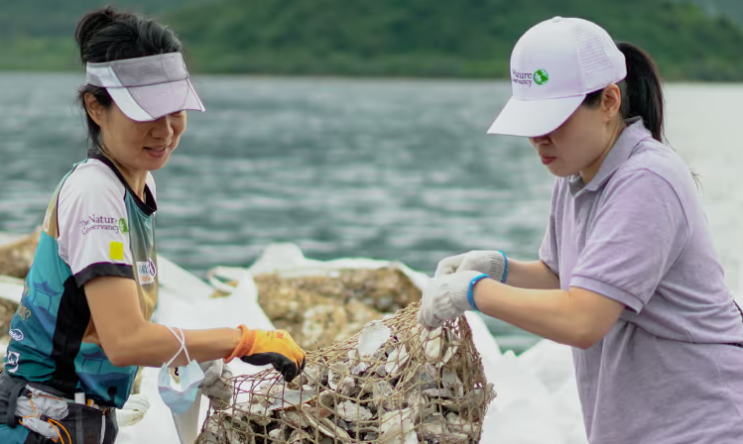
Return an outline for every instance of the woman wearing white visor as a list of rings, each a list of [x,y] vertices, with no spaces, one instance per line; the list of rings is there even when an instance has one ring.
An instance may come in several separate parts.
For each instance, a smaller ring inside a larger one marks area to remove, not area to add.
[[[146,18],[106,8],[86,15],[78,24],[76,35],[88,81],[80,91],[92,145],[87,159],[79,163],[62,180],[50,201],[34,263],[27,277],[21,304],[11,323],[11,341],[4,359],[5,371],[0,377],[0,444],[56,442],[82,444],[114,443],[117,432],[114,410],[123,406],[130,394],[138,366],[161,367],[159,386],[163,401],[176,413],[186,413],[201,385],[205,393],[229,402],[232,394],[221,362],[237,358],[256,365],[272,364],[288,379],[294,379],[304,364],[304,353],[286,332],[232,328],[181,331],[149,322],[157,302],[158,281],[155,235],[156,190],[151,171],[164,167],[186,129],[187,110],[205,111],[191,84],[176,36],[170,30]],[[173,384],[168,367],[179,366],[180,384]]]
[[[475,251],[442,260],[430,285],[424,292],[419,321],[429,328],[474,309],[541,336],[574,347],[574,362],[587,435],[591,444],[740,443],[743,439],[743,327],[742,316],[724,282],[723,270],[716,254],[691,172],[673,149],[663,143],[663,99],[660,81],[653,62],[643,51],[630,44],[616,45],[604,30],[587,20],[556,18],[535,25],[516,43],[511,60],[513,96],[488,133],[527,137],[555,179],[549,224],[536,262],[516,261],[497,251]]]

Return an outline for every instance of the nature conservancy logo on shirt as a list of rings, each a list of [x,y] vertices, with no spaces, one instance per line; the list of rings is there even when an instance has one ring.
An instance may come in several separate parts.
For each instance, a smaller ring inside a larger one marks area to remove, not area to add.
[[[92,214],[87,218],[79,222],[82,228],[82,234],[86,235],[92,231],[97,230],[113,231],[116,233],[124,233],[128,232],[128,227],[125,219],[116,218]],[[126,229],[126,231],[122,231],[122,227]]]
[[[124,234],[129,232],[129,230],[127,222],[125,218],[122,218],[118,220],[119,231]]]
[[[154,283],[157,272],[155,264],[150,258],[148,261],[137,261],[136,266],[138,278],[141,285],[148,285]]]

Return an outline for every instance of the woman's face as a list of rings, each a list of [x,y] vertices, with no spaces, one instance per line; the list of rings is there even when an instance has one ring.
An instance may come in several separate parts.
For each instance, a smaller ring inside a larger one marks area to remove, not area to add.
[[[592,107],[581,105],[566,122],[553,132],[543,136],[529,138],[530,143],[535,147],[542,161],[553,175],[560,177],[565,177],[580,173],[586,178],[585,173],[589,173],[588,181],[597,172],[601,162],[612,146],[617,135],[617,122],[621,123],[621,118],[617,118],[621,99],[617,85],[611,85],[604,94],[604,98],[599,105]]]
[[[106,153],[115,161],[131,171],[151,171],[160,169],[166,164],[171,154],[178,146],[180,139],[187,126],[187,111],[182,111],[165,116],[150,122],[137,122],[127,117],[116,104],[112,103],[109,109],[100,110],[93,106],[88,108],[92,118],[101,128],[101,139]]]

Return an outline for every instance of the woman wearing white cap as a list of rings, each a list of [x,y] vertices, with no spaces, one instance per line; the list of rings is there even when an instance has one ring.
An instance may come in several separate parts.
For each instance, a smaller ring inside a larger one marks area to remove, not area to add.
[[[587,435],[591,444],[740,443],[743,437],[743,323],[741,314],[724,282],[723,270],[716,255],[691,172],[673,149],[663,144],[663,95],[654,62],[641,49],[629,44],[616,45],[602,28],[586,20],[555,18],[534,26],[516,43],[511,60],[513,96],[488,133],[527,137],[555,179],[549,224],[536,262],[523,262],[508,258],[500,251],[474,251],[442,260],[430,285],[424,292],[419,321],[431,329],[467,310],[477,310],[554,341],[574,346],[574,362]]]
[[[11,323],[11,341],[4,359],[5,371],[0,377],[0,441],[4,444],[41,443],[53,439],[64,444],[113,443],[117,433],[114,411],[127,401],[139,366],[161,367],[159,387],[163,400],[175,413],[186,413],[201,385],[206,393],[229,401],[233,392],[224,379],[229,375],[220,363],[237,357],[256,365],[272,364],[288,379],[293,379],[304,365],[304,353],[286,332],[250,330],[245,327],[184,331],[150,323],[157,300],[158,283],[155,233],[156,191],[151,171],[164,167],[186,129],[187,110],[205,111],[190,81],[179,42],[172,31],[146,18],[108,8],[86,14],[77,25],[76,38],[87,73],[87,83],[80,91],[92,147],[87,158],[63,178],[49,204],[33,266],[27,276],[21,304]],[[179,366],[180,384],[173,386],[168,366]]]

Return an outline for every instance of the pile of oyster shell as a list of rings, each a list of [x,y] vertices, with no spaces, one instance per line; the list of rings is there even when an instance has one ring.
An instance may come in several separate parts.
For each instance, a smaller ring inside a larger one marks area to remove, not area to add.
[[[11,242],[0,244],[0,275],[9,276],[17,278],[24,279],[31,267],[39,240],[41,231],[38,229],[31,234],[18,239]]]
[[[381,319],[421,299],[421,292],[400,269],[393,267],[384,267],[376,269],[345,269],[334,271],[328,275],[290,276],[275,274],[258,274],[254,278],[258,291],[258,303],[277,329],[286,329],[304,350],[316,350],[345,340],[362,329],[368,322]],[[220,291],[212,296],[221,296]]]
[[[0,280],[11,282],[15,284],[23,282],[16,280],[25,278],[32,264],[38,242],[40,235],[40,230],[37,230],[29,235],[10,242],[3,242],[0,246]],[[0,298],[0,343],[6,346],[10,341],[9,330],[12,319],[19,306],[16,302]],[[4,366],[1,358],[0,361],[0,371],[4,371]]]
[[[447,323],[441,328],[429,332],[418,325],[415,316],[420,305],[416,303],[387,320],[369,322],[361,333],[341,344],[308,354],[306,370],[292,382],[286,384],[273,370],[235,378],[236,397],[230,408],[210,413],[197,440],[197,444],[253,444],[286,443],[296,444],[367,443],[402,444],[447,443],[462,444],[479,442],[482,424],[487,407],[494,396],[493,386],[486,381],[479,356],[473,344],[470,330],[464,317]]]

